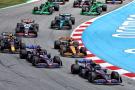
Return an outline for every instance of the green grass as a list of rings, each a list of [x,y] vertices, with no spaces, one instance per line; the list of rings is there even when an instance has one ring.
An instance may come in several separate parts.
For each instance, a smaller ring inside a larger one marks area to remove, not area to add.
[[[29,0],[0,0],[0,8],[6,7],[14,5],[23,3]]]

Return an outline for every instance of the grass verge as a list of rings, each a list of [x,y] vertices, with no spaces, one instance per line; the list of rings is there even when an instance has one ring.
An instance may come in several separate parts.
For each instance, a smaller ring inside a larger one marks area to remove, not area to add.
[[[23,3],[29,0],[0,0],[0,8],[2,8],[14,5]]]

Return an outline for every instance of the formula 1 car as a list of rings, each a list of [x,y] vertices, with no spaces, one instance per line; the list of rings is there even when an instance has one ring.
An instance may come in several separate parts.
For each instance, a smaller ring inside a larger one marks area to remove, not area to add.
[[[100,15],[103,11],[107,11],[107,5],[102,3],[103,2],[96,2],[96,0],[92,0],[92,2],[90,6],[86,7],[84,7],[86,6],[82,7],[81,13],[79,14],[84,15]]]
[[[76,24],[75,23],[75,17],[71,17],[73,16],[70,14],[58,14],[60,15],[55,17],[55,18],[51,23],[51,24],[50,28],[53,29],[59,29],[57,30],[66,29],[72,29],[72,25]]]
[[[0,43],[0,52],[1,52],[5,53],[3,52],[8,53],[20,53],[18,52],[22,49],[25,49],[26,47],[24,43],[21,42],[23,41],[19,38],[13,35],[15,34],[8,32],[3,32],[2,34],[1,32]]]
[[[73,6],[74,8],[77,7],[81,7],[85,6],[86,7],[91,5],[91,0],[74,0]]]
[[[55,11],[59,11],[59,5],[55,3],[51,2],[47,1],[49,2],[45,2],[45,3],[40,5],[40,7],[34,7],[34,8],[32,12],[34,14],[41,14],[39,15],[44,14],[49,15],[53,13]]]
[[[31,19],[22,19],[20,23],[17,23],[15,30],[16,36],[20,36],[29,37],[37,37],[38,34],[37,34],[39,30],[39,24],[35,23],[35,21]]]
[[[73,63],[71,66],[71,73],[75,74],[79,74],[79,76],[84,77],[82,78],[88,79],[89,82],[97,84],[118,84],[122,83],[122,79],[118,72],[112,71],[111,73],[107,73],[107,69],[105,69],[101,68],[101,67],[100,65],[95,63],[91,60],[88,60],[85,59],[81,60],[76,60],[74,65]]]
[[[56,4],[63,5],[65,4],[66,0],[47,0]]]
[[[75,41],[70,41],[70,42],[64,45],[61,45],[59,51],[61,56],[68,57],[79,58],[83,58],[87,55],[86,48],[84,47],[79,48],[79,42]]]
[[[59,39],[54,41],[54,49],[60,49],[60,46],[63,45],[67,45],[72,41],[75,43],[79,46],[79,42],[78,42],[74,40],[72,39],[74,38],[68,37],[60,37]]]
[[[106,0],[105,2],[108,4],[122,4],[123,2],[123,0]]]
[[[20,53],[20,58],[22,59],[26,59],[30,62],[31,62],[33,66],[40,68],[60,68],[62,66],[62,62],[59,56],[55,56],[52,58],[51,59],[51,55],[46,53],[48,52],[44,49],[40,49],[36,47],[36,50],[35,48],[30,51],[25,50],[21,50]]]

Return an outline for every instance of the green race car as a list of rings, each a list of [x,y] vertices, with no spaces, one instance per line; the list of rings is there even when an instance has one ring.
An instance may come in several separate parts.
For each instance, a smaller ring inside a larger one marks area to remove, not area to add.
[[[103,11],[107,11],[107,5],[102,3],[103,2],[97,2],[96,0],[92,0],[91,5],[90,4],[87,8],[86,6],[82,7],[82,10],[80,14],[83,15],[100,15]]]
[[[58,29],[59,30],[64,29],[68,29],[68,30],[72,29],[72,25],[76,24],[75,23],[75,16],[74,18],[71,14],[65,13],[61,14],[58,15],[60,16],[56,16],[54,20],[52,20],[50,27],[52,29]]]
[[[40,14],[40,15],[44,14],[49,15],[53,13],[55,11],[59,11],[59,5],[55,3],[47,1],[48,2],[44,2],[46,3],[40,5],[40,7],[34,7],[34,8],[32,12],[34,14]]]

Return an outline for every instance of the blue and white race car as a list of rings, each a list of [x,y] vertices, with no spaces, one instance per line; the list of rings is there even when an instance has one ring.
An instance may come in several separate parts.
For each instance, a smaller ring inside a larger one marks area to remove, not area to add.
[[[83,60],[76,60],[74,65],[73,63],[71,66],[71,73],[74,74],[79,74],[79,76],[84,77],[82,78],[88,79],[89,82],[97,84],[118,84],[122,83],[122,79],[118,72],[112,71],[111,73],[107,73],[107,69],[102,68],[99,64],[97,64],[91,60],[85,59],[81,59]]]
[[[21,59],[25,59],[31,63],[32,63],[33,66],[40,68],[60,68],[62,66],[62,62],[59,56],[55,56],[52,58],[51,59],[51,54],[48,54],[46,50],[41,48],[39,45],[29,45],[31,46],[26,46],[27,49],[23,50],[20,51],[20,55],[19,53]]]

